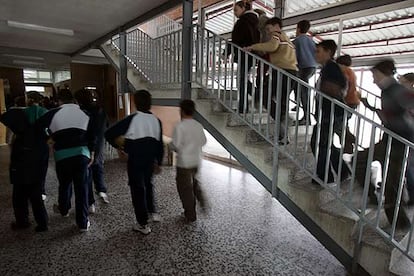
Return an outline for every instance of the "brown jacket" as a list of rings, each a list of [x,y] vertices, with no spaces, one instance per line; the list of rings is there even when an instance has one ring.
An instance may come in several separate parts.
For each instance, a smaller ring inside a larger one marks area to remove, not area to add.
[[[269,42],[255,44],[251,46],[253,51],[260,51],[264,52],[269,53],[270,58],[270,62],[277,67],[281,68],[281,69],[298,71],[296,55],[294,44],[292,43],[283,31],[280,38],[274,34]]]

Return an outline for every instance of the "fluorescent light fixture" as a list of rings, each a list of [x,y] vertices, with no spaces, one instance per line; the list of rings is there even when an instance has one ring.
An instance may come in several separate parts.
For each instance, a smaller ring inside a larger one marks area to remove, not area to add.
[[[13,64],[22,65],[36,66],[41,65],[46,65],[45,63],[37,62],[30,61],[18,60],[13,60]]]
[[[3,57],[17,58],[19,59],[34,60],[43,61],[44,59],[43,57],[29,56],[20,55],[8,54],[2,54]]]
[[[10,28],[11,27],[29,30],[40,31],[57,34],[69,36],[73,36],[74,35],[74,31],[69,29],[62,29],[49,27],[38,25],[12,21],[7,20],[7,24]]]

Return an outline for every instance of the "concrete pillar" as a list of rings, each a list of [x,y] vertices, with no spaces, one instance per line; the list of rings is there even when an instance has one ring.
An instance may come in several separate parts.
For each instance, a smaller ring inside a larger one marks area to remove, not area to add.
[[[182,44],[182,54],[183,58],[182,65],[182,88],[181,95],[182,99],[191,99],[191,92],[192,70],[192,37],[193,33],[192,26],[193,4],[193,0],[183,0],[183,11]]]

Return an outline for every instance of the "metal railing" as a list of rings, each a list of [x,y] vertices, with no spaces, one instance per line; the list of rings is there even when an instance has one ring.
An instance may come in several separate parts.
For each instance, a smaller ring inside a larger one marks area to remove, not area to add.
[[[163,86],[167,86],[171,84],[177,84],[181,83],[182,53],[182,31],[176,31],[160,37],[153,39],[142,31],[137,29],[128,32],[126,35],[127,44],[125,57],[130,64],[148,81],[153,85]],[[111,45],[120,52],[119,41],[119,36],[116,36],[111,39]]]
[[[414,262],[414,252],[410,251],[413,235],[412,217],[408,218],[402,198],[405,187],[405,176],[409,163],[409,153],[414,147],[413,143],[391,131],[380,124],[374,113],[369,113],[364,109],[355,110],[345,105],[341,100],[335,99],[319,91],[297,78],[293,73],[275,67],[255,54],[248,53],[208,30],[196,25],[193,29],[193,81],[208,91],[231,113],[238,114],[243,121],[273,146],[273,163],[272,190],[275,194],[278,187],[278,169],[279,155],[282,154],[307,174],[315,185],[320,185],[334,195],[336,199],[359,217],[359,228],[354,257],[358,258],[361,247],[364,227],[372,228],[375,232]],[[155,84],[181,84],[181,32],[175,32],[152,40],[137,34],[141,31],[134,30],[128,34],[129,60],[146,73]],[[378,178],[383,180],[378,186],[370,180],[373,176],[371,168],[373,161],[379,161],[383,168]],[[371,104],[379,107],[381,101],[378,96],[367,91],[362,91],[362,95],[367,97]],[[141,40],[147,40],[149,46],[143,48],[149,51],[142,62],[138,60],[143,54],[140,46]],[[406,236],[403,243],[397,230],[405,222],[410,229],[405,229]],[[292,113],[290,108],[298,103],[305,93],[306,104]],[[382,211],[384,205],[390,228],[384,226],[384,215]],[[345,161],[343,157],[346,152],[352,154],[352,160]],[[377,201],[375,207],[371,208],[370,201]],[[118,44],[116,38],[111,42],[116,48]],[[311,151],[315,158],[307,158]],[[304,123],[303,127],[299,123],[301,118]],[[296,90],[296,97],[291,92]]]
[[[155,18],[145,23],[138,26],[138,28],[149,36],[154,39],[159,37],[173,33],[182,29],[182,25],[176,21],[164,15]]]
[[[195,49],[194,54],[194,65],[196,73],[193,81],[208,90],[228,111],[239,115],[241,119],[274,147],[273,160],[275,169],[273,173],[273,192],[277,187],[277,171],[280,153],[285,155],[299,168],[312,178],[312,183],[320,185],[332,193],[334,197],[360,218],[358,240],[354,256],[358,256],[362,240],[363,228],[369,227],[409,258],[414,261],[414,252],[410,250],[413,234],[412,217],[408,218],[402,197],[405,186],[405,176],[409,159],[409,152],[413,150],[414,144],[381,125],[373,114],[362,113],[347,106],[341,100],[335,99],[317,90],[288,72],[275,67],[258,56],[245,51],[206,29],[195,25],[194,30]],[[371,168],[373,161],[378,161],[382,164],[381,183],[376,187],[372,181]],[[362,95],[373,105],[379,108],[381,99],[368,91],[362,91]],[[305,92],[308,105],[292,113],[290,108],[299,101]],[[402,243],[396,229],[406,225],[406,239]],[[384,216],[382,210],[384,206],[390,227],[384,227]],[[346,150],[354,156],[349,162],[343,159]],[[309,149],[316,158],[310,160],[307,155]],[[311,118],[316,118],[316,125],[311,127]],[[304,126],[300,126],[299,121],[303,118],[306,122]],[[296,90],[296,98],[290,95],[292,90]],[[378,203],[371,209],[370,201]],[[233,62],[236,54],[237,60]]]

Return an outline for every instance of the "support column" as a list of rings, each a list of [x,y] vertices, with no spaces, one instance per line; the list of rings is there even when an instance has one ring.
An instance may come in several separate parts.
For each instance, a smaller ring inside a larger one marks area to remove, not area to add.
[[[119,83],[118,87],[119,87],[118,93],[124,95],[124,106],[125,116],[128,116],[130,113],[130,94],[128,94],[128,89],[127,68],[127,61],[126,57],[127,51],[126,52],[127,46],[127,44],[126,33],[123,31],[119,33],[120,49],[119,62],[120,66]]]
[[[281,20],[284,16],[285,4],[286,0],[274,0],[275,6],[274,12],[274,16],[280,18]]]
[[[182,49],[182,54],[183,58],[182,65],[182,84],[181,99],[191,99],[191,92],[192,70],[192,37],[193,33],[192,28],[193,3],[193,0],[183,0],[183,25],[182,30],[183,34]]]
[[[343,19],[341,19],[343,18],[339,19],[338,36],[337,54],[338,58],[341,54],[342,46],[343,30]]]

